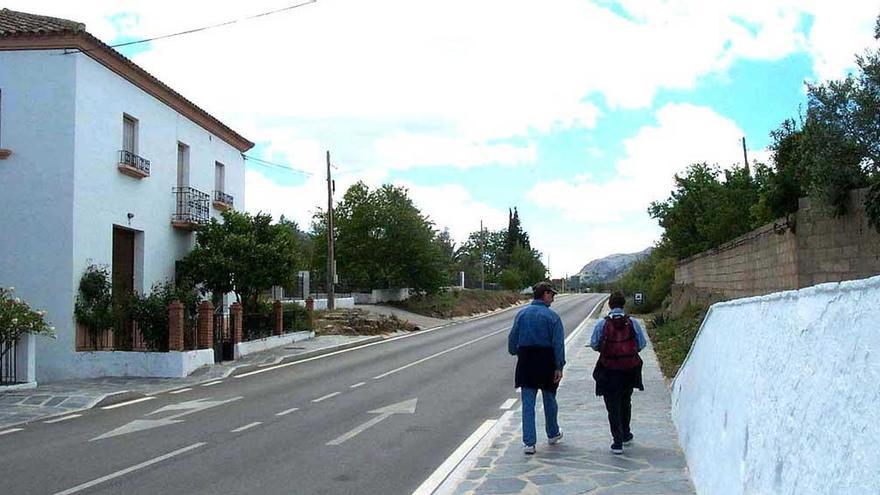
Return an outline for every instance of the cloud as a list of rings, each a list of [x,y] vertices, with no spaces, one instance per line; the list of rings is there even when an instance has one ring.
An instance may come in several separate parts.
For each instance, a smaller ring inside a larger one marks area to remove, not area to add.
[[[718,114],[713,109],[687,104],[668,104],[657,112],[655,125],[645,126],[632,137],[624,141],[625,156],[616,164],[614,177],[607,181],[600,181],[588,176],[579,176],[572,180],[559,180],[535,184],[528,194],[528,198],[537,205],[558,209],[567,219],[594,224],[622,221],[628,214],[639,213],[644,215],[650,202],[665,199],[673,185],[673,176],[691,164],[699,162],[717,163],[724,166],[743,161],[739,139],[744,133],[733,121]]]

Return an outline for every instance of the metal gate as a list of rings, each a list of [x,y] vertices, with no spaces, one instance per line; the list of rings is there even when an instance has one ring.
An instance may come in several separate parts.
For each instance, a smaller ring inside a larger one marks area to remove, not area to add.
[[[232,327],[234,319],[229,317],[229,314],[224,312],[224,308],[222,304],[215,309],[214,316],[213,342],[214,358],[215,363],[232,360],[234,359],[234,348],[232,336],[235,330]]]

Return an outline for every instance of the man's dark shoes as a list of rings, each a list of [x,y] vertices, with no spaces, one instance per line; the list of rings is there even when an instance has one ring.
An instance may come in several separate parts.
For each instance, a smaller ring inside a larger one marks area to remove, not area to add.
[[[616,455],[620,455],[623,454],[623,444],[620,442],[614,442],[611,446],[610,448],[612,453]]]
[[[622,443],[626,446],[630,445],[633,441],[634,437],[632,433],[629,433],[625,435]]]

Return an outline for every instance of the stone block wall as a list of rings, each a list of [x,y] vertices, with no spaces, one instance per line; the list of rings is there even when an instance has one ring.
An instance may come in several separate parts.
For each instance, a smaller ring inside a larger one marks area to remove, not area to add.
[[[675,283],[685,287],[678,293],[689,294],[704,291],[720,294],[727,299],[759,295],[811,286],[820,283],[858,279],[880,274],[880,235],[868,223],[863,204],[867,189],[851,192],[849,213],[842,217],[833,217],[820,205],[816,205],[807,198],[801,199],[798,213],[770,223],[716,248],[680,261],[676,267]]]

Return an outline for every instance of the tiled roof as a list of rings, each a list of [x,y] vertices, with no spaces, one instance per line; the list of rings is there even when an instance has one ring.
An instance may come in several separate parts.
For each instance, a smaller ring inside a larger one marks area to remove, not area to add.
[[[39,35],[61,33],[76,33],[85,31],[85,25],[78,22],[53,17],[30,14],[3,8],[0,12],[0,36],[29,35]]]

